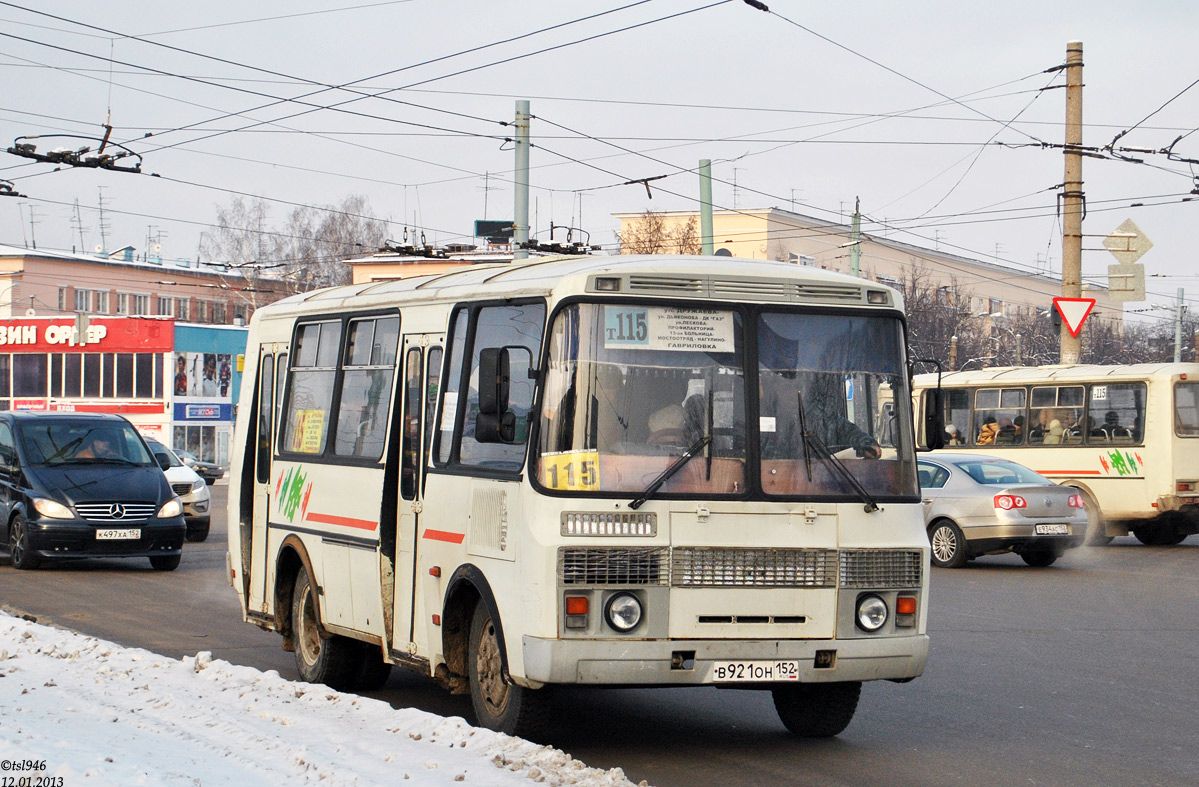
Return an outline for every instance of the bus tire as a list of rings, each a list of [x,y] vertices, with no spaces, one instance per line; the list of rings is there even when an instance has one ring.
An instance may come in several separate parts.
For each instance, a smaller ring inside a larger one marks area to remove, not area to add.
[[[1163,525],[1133,529],[1133,534],[1142,544],[1152,546],[1172,546],[1182,542],[1187,536],[1179,531],[1175,526]]]
[[[1041,568],[1050,566],[1058,559],[1059,555],[1057,552],[1051,549],[1040,549],[1036,550],[1029,550],[1020,552],[1020,556],[1025,563],[1030,566]]]
[[[938,519],[929,527],[928,532],[931,550],[930,559],[933,565],[944,568],[960,568],[966,564],[968,557],[968,550],[965,537],[960,528],[953,522],[947,519]]]
[[[529,737],[538,733],[546,722],[550,706],[549,691],[528,689],[512,683],[505,673],[497,628],[485,603],[479,602],[475,608],[471,622],[467,662],[471,699],[478,726],[520,737]]]
[[[292,598],[292,626],[294,633],[296,666],[301,680],[311,683],[321,683],[339,691],[352,690],[362,664],[362,648],[357,641],[337,635],[322,635],[318,619],[315,595],[307,570],[302,567],[296,578]]]
[[[354,689],[360,691],[374,691],[380,689],[386,684],[391,672],[392,664],[382,659],[378,646],[367,643],[361,643],[362,659],[354,684]]]
[[[1079,487],[1072,487],[1083,497],[1088,517],[1088,524],[1084,544],[1088,546],[1105,546],[1111,543],[1113,537],[1106,534],[1106,518],[1092,495]]]
[[[860,696],[861,682],[835,682],[792,685],[774,688],[772,692],[775,707],[780,719],[790,732],[800,737],[831,737],[843,732],[853,718]]]

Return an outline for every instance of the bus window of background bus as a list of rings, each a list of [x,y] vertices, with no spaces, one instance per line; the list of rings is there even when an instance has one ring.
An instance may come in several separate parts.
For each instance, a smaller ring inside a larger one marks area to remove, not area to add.
[[[1026,391],[1022,388],[1012,388],[1004,389],[990,388],[976,390],[975,399],[975,413],[974,436],[976,445],[1014,445],[1023,444],[1025,440],[1025,413]]]
[[[1175,404],[1174,409],[1175,434],[1184,437],[1192,437],[1199,436],[1199,383],[1178,383],[1174,389]]]
[[[399,334],[399,317],[390,316],[350,320],[334,447],[335,455],[376,459],[381,457],[385,438]]]
[[[769,495],[825,497],[855,495],[855,490],[827,460],[820,460],[819,445],[809,445],[804,429],[814,434],[870,494],[882,497],[915,496],[918,492],[911,431],[911,398],[908,388],[901,322],[896,318],[824,314],[762,313],[757,324],[758,368],[761,401],[759,420],[762,489]],[[876,432],[884,402],[891,404],[888,428]]]
[[[709,434],[712,441],[663,485],[659,494],[726,495],[744,493],[746,448],[745,421],[746,404],[741,315],[731,311],[633,304],[573,304],[558,311],[549,334],[549,349],[539,432],[539,458],[536,476],[542,487],[562,492],[639,494],[683,453]]]
[[[1145,413],[1146,385],[1140,382],[1130,383],[1091,384],[1088,411],[1088,425],[1085,431],[1087,442],[1093,444],[1130,444],[1142,442]]]
[[[1085,401],[1083,385],[1076,386],[1043,386],[1033,387],[1031,393],[1028,441],[1030,445],[1066,445],[1067,433],[1078,421]]]
[[[545,317],[545,306],[542,302],[496,306],[487,306],[475,309],[471,333],[471,358],[467,388],[464,396],[459,397],[464,412],[457,456],[458,461],[464,465],[518,472],[523,465],[529,427],[528,414],[533,406],[534,382],[528,374],[539,356]],[[508,348],[510,367],[509,410],[516,415],[516,435],[513,443],[480,442],[475,439],[476,419],[479,413],[478,377],[480,352],[488,348]],[[455,342],[455,351],[460,346]]]
[[[971,410],[970,397],[971,391],[967,389],[947,389],[943,391],[944,399],[945,419],[947,434],[946,446],[952,446],[966,445],[971,442]],[[953,430],[948,430],[951,425]]]
[[[284,409],[288,416],[285,420],[281,449],[290,452],[310,454],[323,454],[328,431],[340,343],[341,322],[308,323],[298,326],[292,356],[293,363],[287,388],[288,402]]]

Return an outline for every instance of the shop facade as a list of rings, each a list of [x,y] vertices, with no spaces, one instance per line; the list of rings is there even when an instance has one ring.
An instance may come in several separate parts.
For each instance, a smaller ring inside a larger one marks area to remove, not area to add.
[[[169,318],[135,317],[93,317],[87,322],[68,317],[28,317],[0,320],[0,409],[115,413],[125,416],[143,433],[173,447],[188,449],[202,459],[227,465],[233,424],[233,406],[240,381],[237,362],[245,347],[246,327],[184,324]]]

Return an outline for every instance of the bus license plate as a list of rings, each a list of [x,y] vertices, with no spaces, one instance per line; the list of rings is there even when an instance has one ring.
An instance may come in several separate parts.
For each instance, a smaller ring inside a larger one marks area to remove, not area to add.
[[[141,533],[140,529],[102,529],[96,531],[96,536],[97,540],[135,540],[140,539]]]
[[[1068,525],[1062,524],[1039,524],[1035,526],[1035,535],[1067,535],[1069,531]]]
[[[722,682],[798,681],[799,673],[798,661],[721,661],[715,662],[711,673],[713,681]]]

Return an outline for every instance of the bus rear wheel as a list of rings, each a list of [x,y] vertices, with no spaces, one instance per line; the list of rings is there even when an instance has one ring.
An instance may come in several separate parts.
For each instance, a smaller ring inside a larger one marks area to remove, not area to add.
[[[774,688],[772,694],[776,710],[782,722],[793,734],[803,737],[833,737],[844,731],[853,718],[860,696],[861,682],[838,682],[791,685]]]
[[[1188,536],[1180,531],[1175,527],[1166,525],[1133,529],[1133,534],[1142,544],[1152,546],[1173,546],[1184,540]]]
[[[296,579],[292,597],[292,622],[295,644],[295,659],[300,679],[310,683],[322,683],[336,690],[343,691],[352,690],[362,664],[363,650],[357,641],[337,635],[322,635],[318,620],[314,590],[306,569],[301,569]]]
[[[537,734],[542,728],[548,716],[550,705],[549,691],[528,689],[512,683],[505,673],[497,625],[485,604],[481,602],[476,605],[470,629],[468,659],[468,673],[472,703],[478,726],[515,736],[526,737]]]

